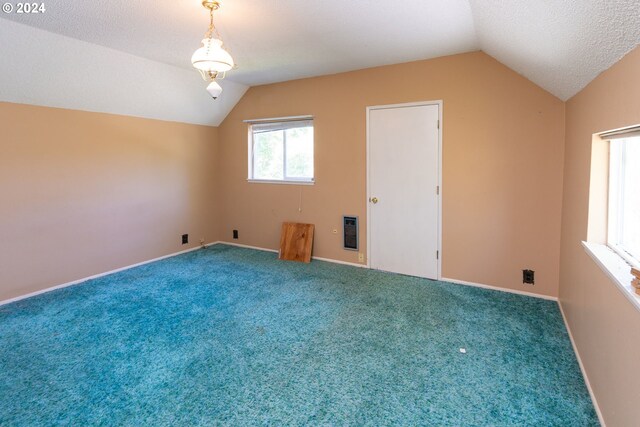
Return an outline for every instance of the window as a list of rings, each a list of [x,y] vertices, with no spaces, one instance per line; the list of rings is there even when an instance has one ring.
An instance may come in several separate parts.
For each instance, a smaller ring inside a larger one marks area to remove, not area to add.
[[[306,118],[302,120],[272,121],[263,120],[250,122],[249,133],[249,181],[300,183],[314,183],[314,135],[313,120]]]
[[[640,265],[640,140],[640,136],[628,136],[633,134],[626,133],[610,140],[609,189],[609,205],[607,242],[610,247],[627,261],[635,265]]]
[[[640,312],[640,294],[636,293],[630,266],[640,266],[640,192],[637,187],[640,180],[640,125],[593,135],[591,157],[591,168],[589,190],[589,202],[587,236],[587,242],[581,242],[586,252],[633,305]]]

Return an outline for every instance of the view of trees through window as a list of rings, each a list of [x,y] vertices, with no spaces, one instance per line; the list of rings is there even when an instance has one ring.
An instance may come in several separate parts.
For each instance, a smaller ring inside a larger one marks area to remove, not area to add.
[[[280,180],[284,179],[284,170],[283,166],[284,152],[283,147],[284,135],[284,131],[274,131],[270,132],[263,132],[254,134],[254,145],[253,150],[254,158],[253,169],[254,167],[253,179],[259,179]]]
[[[303,180],[308,181],[312,180],[314,175],[313,154],[313,126],[298,127],[253,133],[253,179],[274,180]]]

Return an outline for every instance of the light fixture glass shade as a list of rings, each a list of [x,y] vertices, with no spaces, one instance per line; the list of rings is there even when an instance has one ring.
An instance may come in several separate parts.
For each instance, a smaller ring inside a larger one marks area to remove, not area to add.
[[[230,54],[222,48],[222,41],[214,38],[202,39],[203,46],[195,51],[192,57],[192,64],[197,69],[206,72],[225,72],[233,68],[234,62]]]
[[[220,95],[222,91],[222,87],[215,81],[212,81],[207,87],[207,92],[215,99]]]

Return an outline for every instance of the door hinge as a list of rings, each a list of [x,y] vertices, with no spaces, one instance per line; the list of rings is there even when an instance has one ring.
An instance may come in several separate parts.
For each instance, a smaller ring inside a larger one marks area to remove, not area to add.
[[[437,129],[440,129],[440,121],[438,118],[437,123]]]
[[[439,186],[437,186],[436,189],[436,194],[439,195]]]
[[[436,251],[436,259],[439,259],[439,251],[440,250]]]

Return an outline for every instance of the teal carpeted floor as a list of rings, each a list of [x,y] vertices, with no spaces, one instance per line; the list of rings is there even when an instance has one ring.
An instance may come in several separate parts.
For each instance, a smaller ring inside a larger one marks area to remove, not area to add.
[[[532,298],[316,261],[309,265],[278,261],[273,253],[217,245],[0,307],[0,426],[81,425],[177,426],[196,425],[281,425],[586,426],[599,424],[556,303]]]

